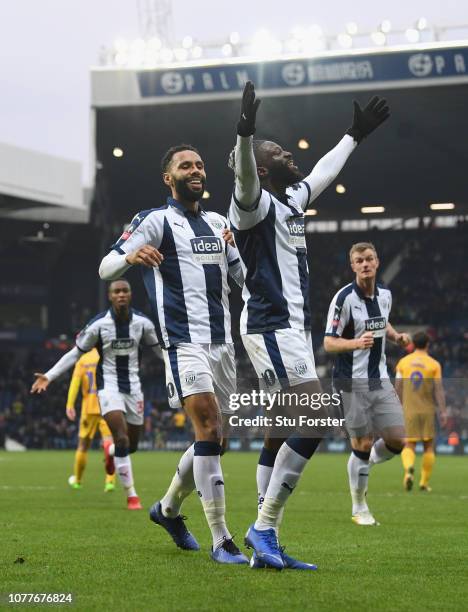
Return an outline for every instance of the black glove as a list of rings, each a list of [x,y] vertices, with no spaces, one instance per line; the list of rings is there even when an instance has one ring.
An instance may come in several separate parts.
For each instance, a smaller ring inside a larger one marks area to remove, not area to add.
[[[241,113],[237,128],[238,135],[245,137],[253,135],[255,132],[255,124],[256,114],[261,101],[260,99],[256,99],[254,85],[251,81],[247,81],[244,88],[241,107]]]
[[[385,99],[374,96],[368,103],[363,110],[356,101],[353,101],[354,111],[353,124],[346,133],[351,135],[354,139],[358,143],[372,132],[390,116],[389,108]]]

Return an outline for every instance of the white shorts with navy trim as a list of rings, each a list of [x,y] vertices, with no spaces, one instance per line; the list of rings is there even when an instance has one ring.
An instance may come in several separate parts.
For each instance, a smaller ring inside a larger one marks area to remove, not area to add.
[[[259,379],[263,380],[263,387],[267,390],[274,392],[296,386],[312,380],[318,380],[316,372],[310,331],[301,330],[292,328],[288,328],[256,334],[250,334],[242,335],[242,341]]]
[[[98,391],[98,397],[102,416],[112,411],[118,410],[124,412],[127,423],[134,425],[142,425],[144,421],[144,398],[142,393],[136,393],[131,395],[115,391],[103,389]]]
[[[163,351],[166,375],[166,387],[170,407],[175,409],[181,407],[181,400],[191,395],[208,392],[215,393],[222,413],[231,414],[230,406],[230,395],[236,392],[236,376],[235,353],[233,344],[203,344],[182,343]]]

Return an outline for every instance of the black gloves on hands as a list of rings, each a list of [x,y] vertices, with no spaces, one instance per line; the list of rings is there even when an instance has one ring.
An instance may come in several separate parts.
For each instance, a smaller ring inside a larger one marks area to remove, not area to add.
[[[374,96],[362,110],[357,101],[353,101],[354,111],[353,123],[347,132],[358,144],[364,138],[370,134],[390,116],[389,108],[385,99]]]
[[[251,81],[247,81],[244,88],[242,99],[240,120],[237,125],[237,134],[244,137],[252,136],[255,132],[255,124],[256,114],[261,101],[260,99],[256,99],[254,85]]]

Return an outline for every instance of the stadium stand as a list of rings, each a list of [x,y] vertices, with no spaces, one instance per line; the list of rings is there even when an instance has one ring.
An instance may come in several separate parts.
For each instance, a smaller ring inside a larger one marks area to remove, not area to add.
[[[320,348],[329,300],[338,287],[353,279],[348,262],[348,250],[352,243],[365,239],[374,242],[381,260],[381,276],[397,255],[404,253],[397,273],[390,284],[393,294],[392,324],[410,330],[426,328],[432,337],[431,354],[443,364],[445,379],[463,379],[468,375],[468,273],[462,259],[456,256],[468,239],[468,224],[460,223],[457,228],[447,229],[430,228],[407,231],[386,231],[372,230],[368,232],[313,233],[308,235],[314,346],[322,377],[329,377],[332,363]],[[43,337],[38,323],[26,322],[23,328],[28,334],[21,336],[21,325],[6,326],[4,321],[0,331],[17,332],[13,339],[3,338],[0,356],[0,444],[4,443],[5,435],[31,448],[72,448],[76,445],[77,426],[65,418],[65,401],[69,380],[66,376],[50,389],[45,396],[30,396],[29,389],[35,371],[47,369],[70,345],[75,332],[97,308],[97,297],[85,304],[82,296],[73,308],[63,309],[61,331],[67,335],[57,339]],[[162,362],[149,356],[143,360],[142,379],[146,400],[143,448],[176,448],[190,438],[189,425],[177,426],[174,421],[174,413],[168,409]],[[462,385],[447,385],[450,420],[448,431],[457,431],[461,439],[468,439],[468,407]],[[249,377],[249,363],[238,342],[238,378]],[[401,350],[390,346],[388,352],[390,372],[402,355]],[[90,258],[79,270],[80,277],[92,277],[96,273]],[[139,276],[135,275],[133,283],[136,303],[144,303]],[[232,304],[236,323],[240,307],[239,291],[234,290]],[[19,284],[36,281],[23,270],[23,276],[19,275]],[[68,251],[74,253],[75,241],[70,241]],[[21,311],[21,305],[15,304],[15,311]],[[91,297],[91,293],[84,292],[85,299]]]

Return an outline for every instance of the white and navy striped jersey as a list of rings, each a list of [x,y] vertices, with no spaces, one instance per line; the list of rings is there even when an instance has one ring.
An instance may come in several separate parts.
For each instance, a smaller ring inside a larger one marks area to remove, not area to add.
[[[390,290],[381,284],[377,284],[373,298],[365,297],[358,284],[354,281],[338,291],[332,300],[329,308],[325,335],[350,339],[357,338],[367,331],[374,331],[374,343],[372,348],[339,353],[335,356],[333,379],[353,379],[353,381],[373,379],[379,380],[388,378],[385,353],[386,329],[392,304],[392,295]]]
[[[84,353],[96,347],[99,353],[100,357],[96,372],[96,381],[98,390],[115,391],[126,394],[136,394],[141,393],[141,386],[139,376],[139,366],[141,349],[145,346],[156,347],[158,343],[154,326],[149,317],[131,308],[129,320],[122,321],[116,317],[112,308],[93,318],[80,333],[76,340],[76,347]]]
[[[140,212],[134,218],[130,226],[112,248],[122,254],[128,254],[149,243],[163,254],[164,260],[158,267],[148,268],[142,267],[145,286],[152,310],[160,343],[165,348],[182,343],[232,343],[229,303],[228,267],[239,265],[238,250],[225,243],[221,233],[227,226],[226,218],[212,211],[206,212],[199,206],[197,213],[193,213],[173,198],[168,198],[167,204],[162,207]]]
[[[241,334],[258,333],[286,328],[310,330],[309,277],[303,212],[309,203],[311,195],[309,185],[304,181],[287,188],[285,200],[281,201],[271,193],[262,189],[257,204],[251,209],[244,208],[233,194],[228,216],[237,246],[245,278],[243,292],[244,308],[241,316],[240,327]]]

